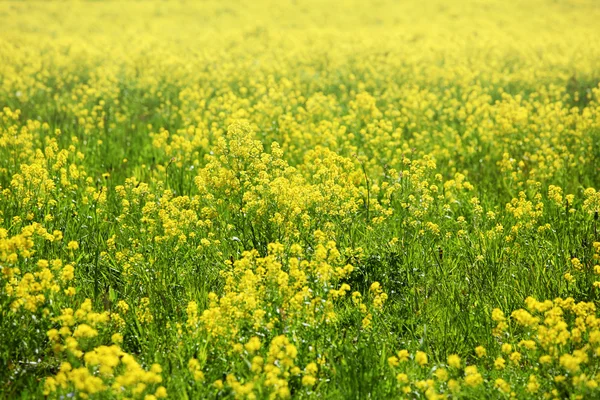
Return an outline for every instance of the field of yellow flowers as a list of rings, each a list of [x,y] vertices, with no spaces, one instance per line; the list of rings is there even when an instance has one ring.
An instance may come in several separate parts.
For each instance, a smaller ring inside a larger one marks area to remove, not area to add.
[[[600,40],[600,4],[595,0],[433,0],[161,1],[0,1],[0,398],[181,399],[263,399],[514,398],[600,398]]]

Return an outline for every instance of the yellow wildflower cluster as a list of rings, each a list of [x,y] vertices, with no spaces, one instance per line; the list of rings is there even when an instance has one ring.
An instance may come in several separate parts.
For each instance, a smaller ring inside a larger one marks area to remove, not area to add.
[[[124,340],[121,334],[115,332],[111,337],[112,345],[95,345],[99,338],[99,330],[106,329],[111,319],[108,312],[97,313],[92,311],[92,301],[87,298],[75,312],[72,308],[63,309],[55,320],[62,326],[58,329],[51,329],[46,333],[58,358],[64,359],[56,375],[46,378],[44,388],[44,395],[64,393],[74,390],[83,398],[102,393],[110,393],[117,396],[130,396],[148,399],[166,397],[166,389],[162,386],[157,386],[162,380],[161,374],[162,370],[159,364],[155,364],[147,371],[140,366],[133,356],[123,351],[118,345]]]
[[[323,232],[316,231],[317,245],[312,255],[296,243],[288,248],[278,243],[268,245],[269,255],[261,258],[256,250],[243,253],[241,259],[237,260],[221,273],[225,282],[222,296],[209,292],[209,306],[200,315],[197,302],[190,302],[187,307],[186,336],[212,344],[212,357],[245,359],[249,361],[247,368],[235,368],[219,386],[237,397],[257,398],[266,391],[274,398],[286,398],[290,396],[290,382],[299,382],[306,387],[311,387],[317,382],[318,362],[322,363],[332,355],[326,344],[328,339],[322,332],[340,327],[340,318],[356,320],[354,330],[368,329],[374,317],[380,313],[387,296],[376,281],[370,287],[371,294],[363,300],[359,291],[352,294],[350,285],[343,282],[349,278],[354,268],[350,265],[340,264],[340,254],[334,241],[326,241]],[[196,381],[203,381],[206,374],[202,371],[203,367],[209,370],[215,368],[193,357],[187,364]],[[297,360],[299,350],[304,354],[303,360],[311,360],[302,367]],[[310,344],[299,341],[299,337],[311,337]]]
[[[503,397],[498,394],[521,398],[538,398],[559,399],[568,393],[575,398],[594,398],[599,394],[600,376],[596,372],[596,359],[600,354],[600,320],[594,303],[575,302],[572,298],[538,301],[529,296],[525,301],[527,308],[513,311],[510,318],[505,317],[501,310],[495,308],[491,317],[497,323],[496,334],[502,333],[489,351],[500,356],[495,357],[487,356],[488,350],[480,345],[474,350],[477,357],[472,365],[465,365],[458,354],[449,355],[446,362],[435,365],[433,369],[422,369],[429,363],[426,354],[418,350],[413,357],[406,349],[387,359],[394,374],[399,388],[408,397],[416,390],[429,399],[444,398],[448,396],[463,396],[476,398],[482,396]]]
[[[430,0],[426,2],[385,0],[221,1],[69,1],[0,3],[0,398],[184,398],[562,398],[598,398],[600,270],[600,41],[600,11],[596,0]]]

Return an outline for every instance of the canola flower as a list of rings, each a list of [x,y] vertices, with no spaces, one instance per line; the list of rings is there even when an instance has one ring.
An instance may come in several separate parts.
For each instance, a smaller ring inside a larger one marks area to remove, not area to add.
[[[598,43],[600,10],[594,0],[371,2],[347,1],[168,2],[134,1],[0,2],[0,397],[113,399],[209,398],[258,399],[313,398],[598,398],[600,327],[597,308],[600,297],[600,47]]]

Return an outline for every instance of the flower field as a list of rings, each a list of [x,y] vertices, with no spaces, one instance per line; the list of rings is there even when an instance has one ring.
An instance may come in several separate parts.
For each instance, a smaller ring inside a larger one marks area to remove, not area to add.
[[[361,399],[600,398],[600,109],[600,3],[594,0],[423,0],[171,1],[0,1],[0,398],[162,399]]]

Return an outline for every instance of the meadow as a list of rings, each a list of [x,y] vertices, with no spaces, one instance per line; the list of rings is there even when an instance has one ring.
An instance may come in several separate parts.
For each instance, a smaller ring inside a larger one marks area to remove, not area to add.
[[[206,399],[423,399],[581,399],[600,398],[600,114],[600,4],[594,0],[432,0],[164,1],[0,1],[0,398]]]

